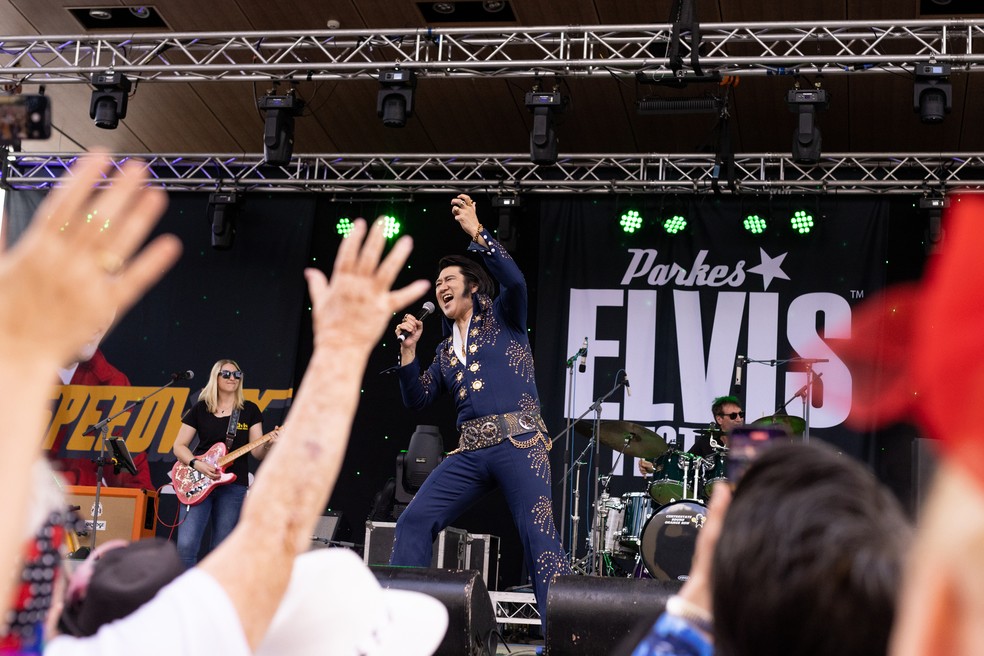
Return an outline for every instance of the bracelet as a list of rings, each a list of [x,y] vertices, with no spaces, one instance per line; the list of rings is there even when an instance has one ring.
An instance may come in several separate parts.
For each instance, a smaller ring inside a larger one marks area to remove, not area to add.
[[[200,460],[197,458],[192,458],[189,462],[189,467],[193,469],[195,469],[195,463]]]
[[[483,224],[479,223],[478,227],[476,230],[475,234],[473,236],[473,241],[477,243],[481,234],[484,230]]]
[[[677,595],[672,595],[667,600],[665,609],[668,614],[684,620],[691,624],[696,628],[709,634],[713,634],[713,617],[710,612],[683,598]]]

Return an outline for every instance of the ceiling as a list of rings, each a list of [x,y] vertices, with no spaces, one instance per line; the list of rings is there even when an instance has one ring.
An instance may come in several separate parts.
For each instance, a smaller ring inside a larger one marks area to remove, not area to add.
[[[512,153],[528,151],[531,116],[523,101],[533,82],[528,78],[421,78],[415,95],[415,112],[403,129],[385,128],[376,115],[377,82],[367,79],[300,82],[298,92],[307,102],[307,111],[297,120],[294,153]],[[24,143],[25,152],[74,152],[100,145],[119,153],[261,153],[263,121],[255,102],[270,87],[249,82],[140,83],[130,97],[128,114],[116,130],[97,129],[87,115],[91,88],[83,83],[47,85],[46,94],[52,98],[55,133],[51,140]],[[832,97],[829,108],[819,115],[824,152],[984,152],[984,75],[953,74],[953,112],[939,125],[923,125],[912,109],[912,75],[900,74],[830,75],[821,81]],[[714,149],[715,114],[639,116],[635,101],[648,95],[696,95],[716,88],[707,84],[680,91],[638,85],[632,77],[569,77],[560,88],[571,100],[557,127],[560,153],[693,153]],[[418,28],[428,26],[414,0],[159,0],[156,8],[171,29],[180,32],[323,30],[332,19],[344,29]],[[700,22],[913,20],[940,17],[920,14],[919,0],[797,0],[695,0]],[[743,77],[730,98],[732,146],[735,153],[789,153],[794,120],[783,99],[794,81],[787,76]],[[498,27],[649,24],[669,22],[670,0],[511,0],[516,22],[486,24]],[[70,35],[84,32],[68,8],[135,4],[73,0],[0,0],[0,32],[13,35]],[[36,92],[38,87],[24,86],[24,93]],[[952,0],[951,8],[959,9],[961,0]]]

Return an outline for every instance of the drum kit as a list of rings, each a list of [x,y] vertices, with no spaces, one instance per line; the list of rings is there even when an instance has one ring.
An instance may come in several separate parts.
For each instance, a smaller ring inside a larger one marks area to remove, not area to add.
[[[655,459],[653,474],[645,492],[633,492],[613,497],[604,488],[594,503],[588,542],[590,554],[608,559],[613,557],[635,560],[635,576],[647,576],[664,580],[685,580],[689,570],[697,535],[706,514],[706,501],[713,483],[723,479],[727,448],[722,445],[709,456],[703,457],[670,448],[659,434],[629,421],[600,421],[598,438],[601,443],[628,456]],[[720,440],[720,432],[707,429],[704,433]]]
[[[633,576],[669,580],[687,580],[698,534],[706,515],[706,506],[715,483],[726,481],[727,451],[720,430],[715,428],[699,429],[696,433],[709,439],[713,451],[704,457],[672,448],[655,432],[631,422],[608,420],[599,423],[598,438],[601,443],[628,456],[653,459],[654,468],[645,490],[612,497],[604,487],[594,503],[588,540],[589,554],[585,561],[599,556],[603,559],[621,558],[634,561]],[[801,417],[775,414],[755,423],[783,425],[792,432],[802,432]],[[590,430],[590,425],[584,429],[576,427],[579,432]]]

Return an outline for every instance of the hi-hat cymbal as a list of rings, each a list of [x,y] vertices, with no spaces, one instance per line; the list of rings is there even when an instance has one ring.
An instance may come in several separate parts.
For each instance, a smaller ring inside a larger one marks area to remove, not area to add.
[[[781,425],[785,427],[793,434],[802,434],[805,429],[805,422],[803,418],[796,416],[781,413],[770,416],[763,417],[755,421],[753,425]]]
[[[610,448],[620,451],[631,457],[654,458],[666,452],[668,447],[661,436],[649,429],[634,423],[620,420],[602,420],[599,425],[599,441]],[[591,437],[593,422],[583,421],[576,425],[576,430],[583,435]]]

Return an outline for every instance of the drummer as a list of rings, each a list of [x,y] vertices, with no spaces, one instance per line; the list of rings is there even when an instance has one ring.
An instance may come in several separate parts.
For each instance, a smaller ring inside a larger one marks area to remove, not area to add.
[[[744,412],[739,399],[734,396],[722,396],[714,399],[712,406],[712,413],[714,417],[713,430],[701,432],[688,452],[701,457],[711,455],[715,450],[711,442],[712,437],[718,444],[727,445],[727,436],[733,428],[744,424]],[[638,469],[641,474],[648,475],[654,471],[654,465],[652,461],[645,459],[639,459]]]

